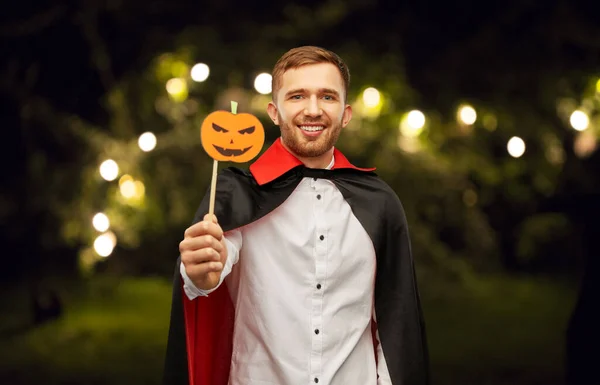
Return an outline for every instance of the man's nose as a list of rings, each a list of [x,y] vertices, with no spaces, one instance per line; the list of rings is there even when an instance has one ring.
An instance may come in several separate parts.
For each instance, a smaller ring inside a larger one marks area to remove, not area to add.
[[[308,104],[306,105],[304,113],[305,115],[314,117],[319,116],[322,114],[322,110],[320,106],[316,97],[312,97],[308,100]]]

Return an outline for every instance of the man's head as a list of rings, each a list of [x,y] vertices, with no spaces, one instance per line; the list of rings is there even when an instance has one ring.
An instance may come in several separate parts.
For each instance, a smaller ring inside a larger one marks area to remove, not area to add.
[[[351,107],[346,104],[350,76],[347,66],[335,53],[318,47],[306,46],[290,50],[279,59],[273,69],[272,101],[268,107],[268,112],[274,123],[280,126],[283,144],[300,158],[321,158],[329,160],[329,153],[339,136],[341,129],[349,123],[352,115]]]

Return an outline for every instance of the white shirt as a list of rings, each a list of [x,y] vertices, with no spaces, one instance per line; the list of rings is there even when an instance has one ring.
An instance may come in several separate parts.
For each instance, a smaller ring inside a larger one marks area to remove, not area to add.
[[[304,178],[286,201],[267,216],[251,224],[224,234],[229,255],[220,279],[227,284],[235,309],[235,317],[230,385],[294,385],[298,384],[343,385],[378,385],[391,384],[381,345],[377,344],[378,363],[377,368],[370,321],[374,315],[374,285],[376,265],[375,251],[371,240],[334,183],[325,179]],[[185,273],[185,266],[180,264],[185,293],[191,299],[213,292],[198,290]]]

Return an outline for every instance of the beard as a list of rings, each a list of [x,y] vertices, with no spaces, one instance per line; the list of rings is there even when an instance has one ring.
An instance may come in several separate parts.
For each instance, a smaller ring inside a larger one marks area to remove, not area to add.
[[[278,117],[280,124],[281,135],[283,143],[298,157],[307,158],[318,157],[324,154],[332,148],[338,140],[342,127],[342,121],[336,122],[331,122],[328,118],[316,119],[305,119],[295,122],[286,122],[278,111]],[[306,137],[298,126],[304,124],[321,124],[325,127],[321,134],[314,138]]]

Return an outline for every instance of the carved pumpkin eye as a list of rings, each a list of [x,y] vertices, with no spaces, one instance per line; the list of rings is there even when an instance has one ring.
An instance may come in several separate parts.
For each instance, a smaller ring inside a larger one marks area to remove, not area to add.
[[[214,123],[212,123],[212,125],[213,129],[217,132],[221,132],[226,133],[229,131],[225,129]]]
[[[248,128],[240,130],[239,133],[243,135],[246,134],[252,134],[255,130],[255,126],[253,126]]]

